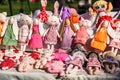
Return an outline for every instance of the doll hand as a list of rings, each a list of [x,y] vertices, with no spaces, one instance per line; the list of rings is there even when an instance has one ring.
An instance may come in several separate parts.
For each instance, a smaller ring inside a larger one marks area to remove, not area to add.
[[[62,38],[60,36],[60,41],[62,41]]]

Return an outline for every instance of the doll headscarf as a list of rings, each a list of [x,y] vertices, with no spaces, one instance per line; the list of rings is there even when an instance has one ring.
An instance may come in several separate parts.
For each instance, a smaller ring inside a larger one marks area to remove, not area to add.
[[[60,12],[60,20],[61,22],[67,18],[71,17],[70,16],[69,8],[64,6],[63,6]]]

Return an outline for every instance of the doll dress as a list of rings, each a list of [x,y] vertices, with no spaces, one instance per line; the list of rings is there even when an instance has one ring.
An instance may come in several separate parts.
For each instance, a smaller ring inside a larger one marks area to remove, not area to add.
[[[19,45],[23,45],[27,43],[29,33],[29,29],[27,25],[22,25],[24,26],[20,27],[19,32],[19,40],[18,38],[19,42],[18,40]]]
[[[64,49],[70,49],[72,44],[73,37],[72,37],[74,33],[73,32],[70,26],[68,25],[66,25],[64,29],[63,36],[62,37],[61,48]]]
[[[58,44],[57,43],[57,28],[54,24],[54,26],[50,26],[50,28],[45,36],[45,44],[54,45]]]
[[[87,40],[89,37],[88,33],[87,32],[87,27],[85,26],[81,26],[79,30],[78,28],[78,30],[75,37],[74,42],[74,44],[80,44],[85,45],[87,41]]]
[[[0,36],[2,32],[2,22],[0,20]],[[1,36],[0,39],[0,43],[1,45],[2,38]]]
[[[100,62],[99,62],[97,58],[89,58],[87,65],[87,69],[89,67],[97,67],[101,68]]]
[[[31,37],[31,38],[28,45],[29,45],[30,48],[43,48],[43,45],[42,38],[39,32],[39,26],[37,25],[33,25],[32,32],[33,30]]]
[[[2,41],[3,45],[8,46],[14,46],[12,45],[17,46],[17,41],[13,31],[13,25],[12,24],[8,24],[8,25],[3,38],[3,43]]]

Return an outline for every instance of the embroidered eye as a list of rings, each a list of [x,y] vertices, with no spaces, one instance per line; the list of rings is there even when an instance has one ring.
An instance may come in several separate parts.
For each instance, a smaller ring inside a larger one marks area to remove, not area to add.
[[[97,11],[100,7],[98,6],[97,6],[95,7]]]
[[[101,5],[101,8],[105,8],[105,5]]]

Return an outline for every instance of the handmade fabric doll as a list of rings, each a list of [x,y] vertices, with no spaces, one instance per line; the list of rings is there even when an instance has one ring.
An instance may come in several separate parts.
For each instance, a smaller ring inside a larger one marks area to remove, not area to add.
[[[70,56],[70,60],[67,64],[65,72],[67,76],[72,75],[79,75],[79,71],[84,71],[82,66],[83,66],[85,60],[87,60],[84,53],[78,50],[74,52],[73,51],[71,58]]]
[[[58,44],[57,43],[57,37],[60,37],[58,31],[59,18],[58,17],[53,15],[54,16],[50,16],[48,19],[48,23],[49,27],[44,34],[45,38],[44,36],[44,42],[47,46],[47,49],[52,49],[50,50],[54,51],[54,45]]]
[[[16,46],[17,46],[18,35],[18,31],[19,29],[17,24],[17,20],[15,18],[11,17],[10,18],[8,22],[8,25],[5,27],[4,28],[1,36],[3,36],[3,39],[2,44],[9,47]],[[12,50],[12,49],[11,48],[11,50]]]
[[[61,48],[67,50],[67,49],[71,49],[72,42],[74,33],[76,32],[76,30],[72,23],[70,22],[69,18],[68,18],[64,19],[64,21],[62,23],[62,25],[60,31],[61,47]]]
[[[108,31],[110,34],[111,39],[112,38],[109,45],[111,47],[111,51],[115,53],[113,54],[117,55],[118,49],[120,49],[120,36],[119,38],[120,34],[120,20],[119,19],[115,19],[114,21],[116,28],[117,29],[112,29],[112,27],[110,31],[110,27]]]
[[[39,26],[40,28],[39,23],[37,19],[34,19],[33,22],[33,26],[31,30],[31,34],[32,32],[30,40],[28,45],[29,45],[30,48],[38,50],[36,49],[42,49],[43,47],[43,42],[40,32],[39,28],[40,30]]]
[[[93,5],[91,9],[90,7],[90,13],[93,14],[97,14],[96,21],[95,19],[96,24],[96,28],[97,28],[96,32],[91,43],[91,47],[95,48],[98,52],[99,49],[100,52],[105,50],[107,45],[105,44],[110,42],[108,40],[108,35],[107,28],[110,27],[114,28],[116,26],[114,26],[112,21],[112,17],[107,14],[107,12],[111,11],[112,9],[112,4],[109,2],[107,2],[103,0],[100,0],[96,1]]]
[[[118,63],[115,57],[117,56],[112,52],[111,51],[107,51],[103,53],[103,61],[102,61],[105,71],[105,72],[110,73],[114,73],[115,72],[117,67],[118,67]]]
[[[20,14],[20,21],[19,21],[21,25],[19,29],[18,42],[19,46],[20,44],[20,49],[21,51],[25,51],[26,47],[28,44],[29,38],[30,28],[32,25],[32,17],[31,19],[28,15],[22,14]]]
[[[0,45],[2,41],[2,36],[1,36],[3,29],[4,26],[7,26],[6,22],[6,18],[7,14],[6,12],[2,12],[1,14],[0,12]]]
[[[96,75],[100,74],[101,66],[99,59],[98,53],[92,52],[90,52],[87,56],[88,60],[86,70],[87,68],[88,73],[91,75]]]
[[[48,14],[46,12],[47,0],[41,0],[41,4],[42,8],[41,12],[38,16],[38,17],[42,22],[46,22],[48,19]]]

